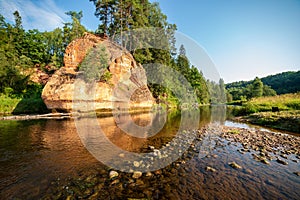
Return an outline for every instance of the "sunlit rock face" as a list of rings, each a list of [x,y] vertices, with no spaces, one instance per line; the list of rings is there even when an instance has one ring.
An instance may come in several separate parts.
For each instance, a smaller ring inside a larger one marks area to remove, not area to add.
[[[45,86],[42,93],[42,98],[49,109],[69,112],[74,111],[87,111],[108,109],[137,108],[148,108],[152,107],[154,100],[152,95],[147,86],[147,77],[144,69],[140,64],[136,62],[131,54],[106,38],[102,38],[87,32],[84,36],[71,42],[66,49],[64,60],[65,66],[56,71],[54,75],[49,80]],[[84,60],[89,52],[99,47],[100,44],[104,47],[107,55],[107,67],[104,71],[112,74],[108,81],[99,80],[91,82],[86,82],[82,75],[84,73],[78,69],[80,65]]]

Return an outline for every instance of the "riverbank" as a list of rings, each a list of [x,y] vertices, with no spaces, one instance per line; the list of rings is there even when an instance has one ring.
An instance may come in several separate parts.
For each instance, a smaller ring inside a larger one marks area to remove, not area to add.
[[[6,95],[0,94],[0,114],[5,115],[9,115],[34,114],[43,114],[51,112],[49,111],[41,98],[42,97],[22,98],[16,98],[18,97],[13,98]]]
[[[212,124],[202,128],[197,131],[190,131],[191,134],[197,134],[196,138],[187,151],[176,161],[164,168],[153,172],[141,173],[126,173],[112,169],[108,167],[91,168],[83,171],[76,176],[66,180],[54,181],[49,190],[49,195],[44,198],[72,199],[77,198],[96,199],[109,198],[113,199],[117,198],[122,199],[197,199],[218,198],[233,199],[246,199],[244,197],[256,199],[272,198],[289,199],[295,199],[299,196],[299,192],[296,188],[300,185],[300,170],[299,166],[300,158],[300,137],[297,136],[270,132],[223,126],[216,124]],[[152,146],[145,146],[141,150],[142,152],[159,151]],[[164,146],[171,144],[167,143],[162,145]]]
[[[280,130],[288,131],[296,133],[300,133],[300,110],[296,110],[298,111],[290,111],[270,112],[261,112],[248,115],[249,116],[236,117],[235,120],[239,122],[248,123],[272,128]]]
[[[252,99],[248,102],[244,102],[241,106],[235,106],[231,107],[231,112],[233,116],[236,116],[234,120],[258,125],[291,132],[300,133],[300,93],[279,95],[268,97],[261,97]]]
[[[13,115],[7,115],[0,116],[0,121],[3,120],[28,120],[49,119],[68,119],[83,118],[104,117],[110,117],[114,115],[114,111],[111,109],[104,109],[100,110],[96,110],[95,112],[71,112],[65,113],[61,112],[41,114],[31,114],[25,115],[27,114]],[[135,115],[143,113],[151,112],[151,108],[134,108],[136,109],[122,110],[118,110],[117,113],[120,114],[128,114]]]
[[[223,126],[220,136],[225,139],[232,142],[237,143],[241,146],[236,150],[243,154],[249,152],[253,157],[253,159],[261,162],[265,164],[271,164],[270,161],[275,161],[281,164],[286,165],[290,162],[298,163],[300,160],[300,137],[298,136],[288,134],[276,133],[254,129],[247,129]]]

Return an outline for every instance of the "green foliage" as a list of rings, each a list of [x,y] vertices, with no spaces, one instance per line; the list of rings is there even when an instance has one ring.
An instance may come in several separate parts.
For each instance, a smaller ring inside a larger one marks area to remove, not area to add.
[[[232,100],[235,101],[239,100],[244,101],[248,100],[255,97],[266,96],[272,96],[276,95],[276,91],[271,88],[270,86],[266,85],[264,85],[262,81],[257,76],[253,81],[249,82],[242,81],[228,84],[226,86],[227,91],[232,95]]]
[[[277,107],[280,111],[295,110],[300,110],[300,93],[296,93],[294,94],[287,94],[274,96],[264,97],[254,98],[249,101],[245,103],[240,107],[236,107],[234,111],[233,112],[234,115],[247,115],[253,113],[271,111],[273,107]]]
[[[227,102],[232,102],[233,101],[233,97],[232,94],[230,94],[227,90],[226,93],[226,98]]]
[[[273,96],[277,94],[295,93],[296,92],[300,91],[300,71],[296,71],[298,72],[285,72],[261,78],[261,80],[263,84],[263,96]],[[247,98],[250,98],[249,90],[251,86],[252,82],[253,81],[241,81],[237,82],[226,84],[226,89],[232,94],[233,98],[233,100],[239,100],[241,95],[247,96]]]
[[[15,23],[12,25],[6,22],[4,17],[0,13],[0,35],[1,39],[0,44],[0,92],[6,96],[12,98],[36,98],[41,96],[42,86],[37,84],[32,83],[29,79],[29,74],[30,68],[36,67],[40,67],[49,73],[53,73],[53,70],[57,69],[63,65],[63,56],[65,48],[70,41],[82,35],[82,34],[86,29],[79,23],[82,16],[82,12],[77,13],[72,11],[66,13],[72,17],[72,23],[66,23],[64,31],[58,28],[50,32],[41,32],[35,29],[24,31],[22,24],[22,19],[18,11],[14,11]]]
[[[13,111],[21,100],[20,98],[12,98],[7,95],[1,94],[0,95],[0,113],[3,114],[9,114],[13,112]]]
[[[64,24],[63,31],[63,39],[65,47],[72,41],[77,38],[81,37],[83,34],[83,33],[87,31],[85,27],[81,24],[81,19],[83,16],[82,11],[78,12],[78,13],[74,11],[68,11],[70,12],[66,12],[65,14],[70,16],[72,20],[72,22],[68,22]]]
[[[20,101],[19,102],[16,106],[11,113],[14,114],[39,114],[48,113],[49,111],[43,101],[40,96],[39,97],[31,98],[24,98]]]
[[[193,66],[192,67],[188,76],[188,79],[191,85],[194,89],[194,91],[198,99],[198,102],[202,104],[208,104],[210,98],[208,89],[206,81],[201,71],[200,73],[197,68]]]
[[[252,99],[254,97],[261,97],[263,94],[263,84],[261,80],[257,77],[256,77],[253,82],[252,85],[251,91],[251,95]]]
[[[90,83],[94,81],[108,81],[111,77],[111,73],[107,70],[108,64],[108,60],[109,58],[104,45],[100,44],[101,45],[98,45],[94,48],[90,49],[85,58],[80,65],[79,68],[80,71],[83,71],[83,76],[84,80]]]
[[[0,114],[38,114],[45,113],[49,112],[41,97],[21,98],[15,98],[2,94],[0,94]]]
[[[219,104],[226,103],[226,91],[223,79],[221,79],[220,78],[219,83],[217,83],[213,81],[207,81],[208,89],[210,96],[210,103],[215,104]]]
[[[296,92],[300,91],[300,71],[295,72],[289,71],[290,72],[285,72],[274,75],[272,75],[265,77],[261,79],[264,84],[268,85],[273,89],[275,90],[277,94],[295,93]]]
[[[271,88],[271,87],[267,85],[263,85],[263,96],[275,96],[276,95],[276,91]]]
[[[294,111],[290,111],[270,112],[262,112],[249,115],[251,116],[246,117],[247,121],[252,123],[278,129],[289,131],[297,133],[300,133],[300,111],[298,110],[292,110]]]

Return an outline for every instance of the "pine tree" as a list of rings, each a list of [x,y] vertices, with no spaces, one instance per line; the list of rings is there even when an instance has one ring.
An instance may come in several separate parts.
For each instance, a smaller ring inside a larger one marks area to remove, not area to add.
[[[72,20],[72,22],[68,22],[64,24],[63,31],[63,39],[65,48],[71,41],[72,41],[77,38],[81,37],[83,34],[83,33],[87,31],[85,27],[81,24],[81,19],[83,16],[82,11],[78,12],[78,13],[74,11],[68,11],[70,12],[66,12],[66,15],[70,16]]]
[[[220,93],[220,97],[219,102],[222,103],[226,103],[227,98],[226,97],[226,91],[224,81],[221,77],[219,80]]]

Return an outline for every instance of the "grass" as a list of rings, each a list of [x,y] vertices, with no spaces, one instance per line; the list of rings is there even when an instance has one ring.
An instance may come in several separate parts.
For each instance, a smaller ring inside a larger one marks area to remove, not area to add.
[[[18,98],[11,98],[1,94],[0,97],[0,113],[3,114],[11,114],[13,111],[17,106],[22,99]]]
[[[289,94],[280,95],[268,97],[265,97],[255,98],[246,103],[246,105],[247,107],[247,104],[251,104],[252,106],[256,107],[258,111],[264,111],[269,110],[267,111],[272,111],[272,107],[278,107],[280,111],[281,110],[300,110],[300,91],[299,93]]]
[[[233,114],[237,116],[241,116],[251,114],[253,113],[264,112],[272,111],[272,108],[276,107],[280,111],[285,111],[300,110],[300,92],[292,94],[286,94],[268,97],[262,97],[251,99],[250,101],[243,103],[241,107],[235,107],[233,110]]]
[[[231,107],[233,116],[242,116],[248,122],[259,125],[265,126],[282,130],[285,130],[293,132],[300,133],[300,92],[292,94],[286,94],[268,97],[263,97],[255,98],[247,102],[242,104],[242,106],[237,106]],[[275,109],[279,111],[274,111]]]
[[[252,114],[244,118],[248,121],[248,122],[259,125],[261,125],[269,127],[293,132],[300,133],[300,110],[294,110],[292,111],[269,112],[261,112]]]
[[[32,98],[12,98],[2,94],[0,96],[0,114],[6,115],[9,114],[37,114],[48,113],[49,111],[43,101],[40,97]]]

